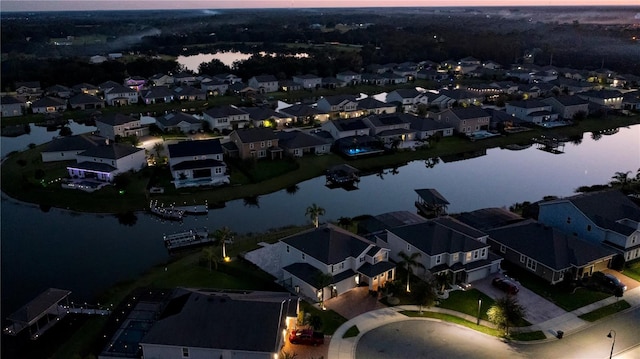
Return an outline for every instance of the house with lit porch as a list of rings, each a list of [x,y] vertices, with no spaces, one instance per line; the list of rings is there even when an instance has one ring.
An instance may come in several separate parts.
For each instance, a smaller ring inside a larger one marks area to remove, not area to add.
[[[106,182],[112,182],[117,175],[128,171],[138,171],[145,167],[147,163],[144,148],[138,148],[133,146],[117,143],[113,143],[108,140],[103,144],[92,147],[76,155],[76,163],[67,167],[70,178],[78,178],[93,179]]]
[[[168,144],[169,164],[174,184],[176,188],[220,185],[229,183],[229,178],[226,165],[223,160],[223,151],[219,139],[207,139],[209,140],[187,141],[183,141],[173,144]]]
[[[331,224],[324,224],[318,227],[282,239],[277,243],[280,260],[281,271],[279,280],[287,288],[313,300],[321,301],[338,296],[358,286],[365,286],[374,291],[380,289],[386,282],[395,280],[395,264],[389,261],[389,250],[380,246],[362,237]],[[331,278],[323,283],[322,277]]]

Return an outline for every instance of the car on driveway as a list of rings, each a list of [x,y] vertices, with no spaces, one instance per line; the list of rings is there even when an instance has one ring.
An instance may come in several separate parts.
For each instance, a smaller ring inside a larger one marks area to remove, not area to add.
[[[518,293],[519,289],[517,285],[513,282],[505,278],[501,278],[497,277],[492,280],[492,285],[496,287],[510,295],[514,295]]]
[[[617,295],[622,296],[622,293],[627,290],[627,286],[625,285],[616,277],[613,274],[600,272],[594,272],[592,275],[592,279],[604,289]]]
[[[289,336],[289,342],[293,344],[315,345],[319,345],[324,343],[324,333],[317,332],[311,329],[298,329],[296,330],[292,330]]]

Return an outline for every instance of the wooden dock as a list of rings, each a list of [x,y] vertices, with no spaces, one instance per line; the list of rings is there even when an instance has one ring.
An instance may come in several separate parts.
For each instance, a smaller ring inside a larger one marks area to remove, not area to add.
[[[175,250],[195,246],[214,242],[215,238],[210,237],[207,228],[193,229],[186,231],[168,235],[164,235],[163,239],[165,246],[168,250]]]
[[[149,211],[153,214],[161,218],[169,220],[181,220],[185,214],[185,211],[177,208],[172,205],[164,208],[164,204],[158,204],[158,200],[155,201],[151,201],[149,207]]]

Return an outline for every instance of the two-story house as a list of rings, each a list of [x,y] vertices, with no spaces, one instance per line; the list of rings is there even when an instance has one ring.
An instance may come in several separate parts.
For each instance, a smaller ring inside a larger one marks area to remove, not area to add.
[[[233,150],[237,151],[237,156],[241,159],[249,159],[254,158],[258,159],[265,158],[269,155],[271,159],[282,158],[282,154],[283,150],[279,147],[279,139],[271,128],[245,128],[233,131],[229,136],[230,140],[230,143],[234,144],[236,148]],[[233,157],[234,153],[228,153]]]
[[[338,95],[334,96],[329,96],[321,98],[317,102],[317,109],[322,112],[328,113],[331,118],[348,118],[353,117],[352,113],[356,112],[358,108],[358,104],[355,96],[351,95]]]
[[[174,81],[173,76],[165,74],[159,73],[150,77],[149,80],[150,83],[155,86],[168,86],[173,85]]]
[[[128,105],[134,103],[138,103],[138,92],[128,87],[116,83],[112,83],[107,87],[101,87],[104,95],[105,100],[109,106],[115,106]]]
[[[169,132],[192,133],[198,131],[202,128],[202,121],[194,116],[183,112],[172,112],[156,118],[156,124],[161,130],[165,132]]]
[[[225,105],[223,106],[215,107],[208,109],[203,112],[203,117],[204,121],[208,122],[210,129],[219,131],[243,128],[250,122],[249,113],[248,113],[232,105]]]
[[[614,90],[592,90],[590,91],[583,92],[576,94],[581,98],[598,105],[609,108],[616,109],[621,109],[624,96],[620,91]]]
[[[363,122],[371,129],[370,134],[380,140],[385,144],[390,144],[396,141],[402,142],[407,141],[413,141],[415,138],[415,131],[410,129],[411,122],[409,120],[412,116],[408,114],[398,113],[393,114],[371,115],[363,118]]]
[[[360,83],[362,80],[361,74],[351,71],[345,71],[337,74],[336,73],[336,78],[339,80],[351,85]]]
[[[338,296],[358,286],[367,285],[370,290],[378,290],[387,282],[395,279],[395,264],[389,262],[389,250],[378,246],[374,243],[364,238],[331,224],[325,224],[318,227],[281,239],[277,245],[280,256],[280,264],[282,268],[282,282],[289,288],[295,288],[303,296],[321,301]],[[330,280],[322,284],[321,278],[323,276],[330,276]]]
[[[375,115],[384,114],[390,114],[395,113],[397,109],[394,104],[386,103],[378,100],[372,97],[368,97],[361,99],[357,100],[357,109],[356,113],[360,116],[372,114],[377,114]]]
[[[98,134],[102,137],[114,140],[118,137],[126,137],[134,135],[140,137],[148,134],[148,128],[141,126],[140,120],[129,116],[118,113],[110,113],[112,114],[107,114],[96,119],[96,125]]]
[[[387,94],[385,102],[390,103],[397,103],[401,107],[403,112],[414,112],[419,101],[418,100],[422,93],[415,89],[397,89]]]
[[[23,114],[23,110],[25,105],[26,104],[15,97],[11,96],[2,96],[0,99],[0,108],[2,117],[9,117],[20,116]]]
[[[331,134],[332,138],[336,140],[343,138],[357,136],[370,136],[370,129],[364,122],[362,118],[350,118],[347,119],[328,121],[322,124],[321,128]]]
[[[615,250],[622,255],[624,261],[629,261],[640,258],[640,207],[619,191],[612,190],[598,192],[586,193],[570,197],[539,203],[538,220],[543,223],[560,229],[565,232],[596,243],[601,243]]]
[[[502,258],[490,252],[490,246],[487,242],[488,235],[480,231],[450,217],[439,217],[422,223],[407,225],[386,230],[386,236],[377,236],[377,243],[381,246],[390,248],[392,259],[397,262],[401,261],[400,252],[410,255],[414,253],[421,253],[417,260],[433,275],[442,273],[446,274],[452,283],[469,283],[481,279],[498,272]]]
[[[443,123],[447,125],[453,126],[455,131],[468,135],[478,131],[489,129],[491,116],[488,112],[479,107],[473,106],[468,107],[455,107],[447,109],[435,115],[434,117],[436,121]]]
[[[226,165],[223,160],[223,150],[221,145],[219,139],[208,139],[210,140],[188,141],[183,141],[173,144],[168,145],[169,163],[174,184],[176,188],[220,185],[229,183],[229,178]]]
[[[322,83],[322,78],[315,75],[309,74],[301,75],[292,76],[293,82],[300,84],[303,89],[317,89],[321,87]]]
[[[565,96],[551,97],[540,100],[546,104],[551,105],[553,112],[558,113],[560,118],[568,120],[572,120],[576,115],[580,114],[587,115],[589,111],[589,102],[575,95],[563,95]]]
[[[537,100],[525,100],[523,101],[513,101],[506,104],[506,110],[507,114],[514,116],[521,120],[538,125],[544,126],[544,123],[556,121],[558,118],[558,114],[553,112],[552,106],[550,104]]]
[[[76,154],[76,159],[77,163],[67,166],[69,176],[73,178],[84,178],[107,182],[112,182],[117,175],[128,171],[138,171],[147,166],[145,151],[144,148],[139,148],[124,144],[112,143],[107,140],[104,144],[92,147],[80,153]]]
[[[279,87],[278,81],[276,77],[272,75],[261,75],[252,77],[248,81],[248,86],[255,89],[261,93],[265,93],[276,92],[278,91]]]
[[[291,121],[298,124],[314,124],[317,122],[322,123],[328,121],[329,117],[328,112],[321,112],[314,108],[308,105],[304,104],[296,104],[279,109],[276,111],[282,114],[288,118],[291,118]]]

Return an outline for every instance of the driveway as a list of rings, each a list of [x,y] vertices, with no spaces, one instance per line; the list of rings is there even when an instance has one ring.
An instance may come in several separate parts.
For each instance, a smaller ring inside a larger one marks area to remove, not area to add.
[[[385,308],[386,306],[379,302],[376,296],[371,296],[369,293],[368,287],[357,287],[334,298],[325,301],[325,306],[330,309],[336,312],[348,320],[356,317],[361,314],[378,309]]]
[[[517,284],[520,290],[516,296],[520,304],[527,310],[525,319],[532,324],[537,324],[562,316],[568,312],[561,308],[523,286],[517,280],[509,279]],[[505,297],[505,293],[491,284],[492,279],[496,276],[490,276],[481,280],[473,282],[472,286],[494,299]]]

